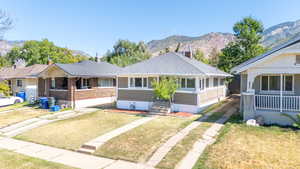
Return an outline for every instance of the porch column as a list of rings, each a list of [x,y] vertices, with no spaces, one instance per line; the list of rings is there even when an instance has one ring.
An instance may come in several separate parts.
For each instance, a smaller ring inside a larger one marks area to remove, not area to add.
[[[70,102],[70,106],[73,108],[75,108],[75,103],[74,105],[75,99],[74,93],[75,89],[75,78],[68,78],[68,99]]]
[[[280,112],[282,112],[282,102],[283,98],[282,100],[283,91],[282,93],[283,89],[283,74],[280,74]]]

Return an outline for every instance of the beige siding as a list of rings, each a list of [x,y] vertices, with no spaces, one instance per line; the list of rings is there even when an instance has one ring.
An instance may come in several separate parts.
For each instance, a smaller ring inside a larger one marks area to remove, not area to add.
[[[225,93],[224,92],[224,88],[222,87],[218,87],[220,88],[207,89],[206,91],[199,94],[200,96],[200,104],[201,104],[205,103],[210,102],[217,99],[221,97],[224,97]]]
[[[197,105],[197,94],[193,93],[176,93],[174,97],[174,103],[177,104],[182,104],[193,105]]]
[[[154,97],[153,91],[151,90],[120,90],[119,88],[118,93],[118,100],[136,101],[144,101],[149,102],[153,101]]]
[[[121,88],[128,88],[128,78],[126,77],[118,77],[118,87]]]

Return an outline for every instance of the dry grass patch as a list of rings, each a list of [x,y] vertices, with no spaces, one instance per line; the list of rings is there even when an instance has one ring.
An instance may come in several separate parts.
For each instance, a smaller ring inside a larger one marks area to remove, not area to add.
[[[73,118],[55,122],[38,128],[33,129],[29,131],[16,136],[16,138],[24,140],[52,146],[66,149],[77,150],[82,144],[91,140],[103,134],[140,118],[139,116],[123,114],[121,113],[114,113],[102,111],[99,111],[87,114],[86,114]]]
[[[43,115],[51,113],[47,110],[40,109],[28,108],[29,109],[17,110],[5,113],[0,113],[0,128],[16,123],[29,119]]]
[[[213,125],[213,122],[220,118],[225,113],[223,112],[215,112],[215,113],[211,115],[208,119],[201,123],[198,127],[194,129],[184,138],[171,149],[163,159],[156,167],[158,168],[167,169],[173,169],[188,152],[192,148],[194,143],[201,138],[203,134],[207,129]]]
[[[96,155],[103,156],[115,159],[120,159],[137,162],[145,162],[159,146],[172,136],[178,131],[190,123],[193,119],[189,118],[185,118],[171,117],[166,116],[164,117],[159,117],[149,122],[127,132],[119,136],[112,139],[102,146],[96,151]]]
[[[11,110],[19,108],[21,108],[28,105],[30,103],[26,102],[22,102],[24,103],[19,103],[7,106],[1,107],[0,108],[0,112],[3,111]]]
[[[208,147],[205,152],[201,157],[194,168],[199,169],[217,168],[220,169],[234,169],[238,168],[240,169],[275,168],[286,169],[299,168],[300,164],[300,131],[295,131],[290,129],[275,127],[250,127],[243,124],[233,123],[227,123],[216,143]]]
[[[0,149],[0,168],[3,169],[74,169],[76,168],[69,167],[61,164],[50,162],[43,160],[23,155],[13,152],[5,150]]]

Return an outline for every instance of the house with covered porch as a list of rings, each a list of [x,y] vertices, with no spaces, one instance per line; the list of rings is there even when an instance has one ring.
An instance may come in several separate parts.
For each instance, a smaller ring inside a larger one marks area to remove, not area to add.
[[[253,119],[260,117],[262,117],[265,123],[269,124],[290,125],[294,122],[284,114],[294,117],[300,112],[300,37],[298,37],[274,48],[271,50],[261,55],[251,59],[233,68],[231,71],[236,74],[240,74],[241,78],[241,110],[244,120]]]
[[[61,105],[63,104],[73,108],[87,107],[92,106],[115,102],[116,96],[116,76],[120,69],[120,68],[114,65],[104,62],[83,61],[78,63],[68,64],[58,64],[58,63],[50,65],[43,71],[38,75],[39,77],[38,81],[39,87],[38,93],[39,97],[55,97],[57,104]]]
[[[169,53],[163,54],[135,64],[126,67],[118,74],[117,85],[118,83],[117,98],[117,107],[121,109],[132,109],[154,111],[155,107],[162,107],[167,105],[162,105],[157,101],[152,84],[153,81],[158,81],[163,77],[173,77],[177,79],[179,87],[173,97],[171,105],[169,105],[171,111],[181,111],[185,112],[198,113],[204,108],[225,98],[227,89],[224,78],[232,76],[216,68],[198,61],[192,57],[191,53],[189,52],[184,55],[179,53],[171,52]]]

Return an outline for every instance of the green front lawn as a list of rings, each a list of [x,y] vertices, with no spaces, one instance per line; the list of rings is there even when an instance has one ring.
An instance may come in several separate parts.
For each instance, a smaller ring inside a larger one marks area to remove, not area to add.
[[[189,118],[180,118],[176,117],[162,116],[164,117],[159,117],[125,133],[121,135],[110,140],[102,146],[96,151],[96,155],[102,156],[115,159],[120,159],[137,162],[144,162],[154,153],[156,149],[164,143],[168,139],[175,134],[181,129],[187,125],[195,119]]]
[[[256,168],[265,169],[271,168],[286,169],[290,169],[299,168],[300,164],[300,130],[296,131],[291,129],[276,127],[253,127],[240,123],[240,118],[237,116],[233,116],[230,123],[226,124],[218,138],[216,143],[208,147],[203,154],[193,169],[258,169]]]
[[[15,137],[15,138],[27,141],[29,141],[61,148],[76,150],[83,144],[114,129],[118,128],[126,124],[138,119],[143,118],[135,115],[131,115],[120,113],[115,113],[103,111],[98,111],[92,113],[86,114],[73,118],[59,121],[30,130]]]
[[[1,149],[0,150],[0,168],[3,169],[74,169],[76,168],[69,167],[61,164],[50,162],[43,160],[23,155],[13,152]]]

